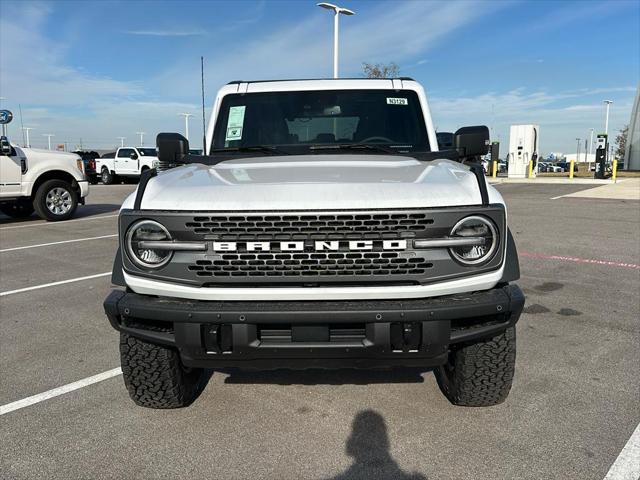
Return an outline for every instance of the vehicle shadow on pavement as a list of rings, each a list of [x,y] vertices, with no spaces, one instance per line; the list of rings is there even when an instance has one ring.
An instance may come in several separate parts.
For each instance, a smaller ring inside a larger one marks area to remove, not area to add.
[[[91,205],[80,206],[70,220],[84,218],[107,213],[117,214],[122,204],[89,204]],[[0,225],[9,224],[19,224],[34,221],[34,220],[41,221],[43,220],[34,213],[28,217],[22,218],[13,218],[0,213]]]
[[[230,369],[221,371],[228,375],[224,383],[233,384],[265,384],[288,385],[298,384],[307,385],[340,385],[351,384],[358,385],[404,383],[423,383],[424,379],[422,375],[425,371],[424,369],[399,368],[387,370],[369,370],[347,369],[327,370],[321,369],[299,370],[274,370],[262,371],[234,370]]]
[[[343,472],[325,480],[385,479],[402,480],[427,480],[427,477],[419,473],[410,473],[404,472],[390,454],[390,443],[384,418],[378,412],[371,410],[366,410],[358,413],[353,421],[351,434],[346,442],[345,451],[347,455],[353,458],[353,464]]]

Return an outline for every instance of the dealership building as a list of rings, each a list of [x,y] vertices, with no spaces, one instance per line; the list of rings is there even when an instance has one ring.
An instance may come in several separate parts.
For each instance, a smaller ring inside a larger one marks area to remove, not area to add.
[[[630,120],[624,160],[625,168],[628,170],[640,170],[640,82],[637,90]]]

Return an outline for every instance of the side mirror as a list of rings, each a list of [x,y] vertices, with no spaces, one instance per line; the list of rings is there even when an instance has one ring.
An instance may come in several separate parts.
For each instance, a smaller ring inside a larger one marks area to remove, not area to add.
[[[138,158],[138,156],[136,152],[132,152],[130,155],[130,159],[135,160],[139,159]]]
[[[177,133],[161,133],[157,135],[156,141],[158,161],[158,170],[165,170],[183,164],[183,157],[189,154],[189,141],[184,137]]]
[[[457,130],[454,137],[454,147],[459,153],[461,157],[474,157],[488,154],[489,148],[489,130],[487,126],[471,126],[467,127],[463,127]]]
[[[10,143],[7,137],[3,136],[1,137],[0,138],[0,155],[5,156],[11,156],[12,150],[11,144]]]

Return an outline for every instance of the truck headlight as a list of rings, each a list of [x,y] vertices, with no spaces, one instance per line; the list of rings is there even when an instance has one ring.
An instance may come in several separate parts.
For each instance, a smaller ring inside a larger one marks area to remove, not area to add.
[[[152,269],[160,268],[169,262],[173,251],[160,248],[153,248],[153,242],[171,241],[171,237],[167,229],[158,222],[150,220],[142,220],[132,225],[127,232],[125,241],[128,254],[130,258],[134,263],[143,268]]]
[[[481,216],[469,216],[459,221],[453,228],[450,234],[452,238],[471,238],[479,240],[470,243],[469,245],[463,245],[450,248],[450,253],[456,260],[465,265],[477,265],[488,261],[496,251],[499,241],[496,227],[491,220]]]

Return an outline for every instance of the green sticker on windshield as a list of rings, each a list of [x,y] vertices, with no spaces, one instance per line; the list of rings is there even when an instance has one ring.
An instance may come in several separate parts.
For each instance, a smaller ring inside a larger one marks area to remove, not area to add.
[[[239,140],[242,138],[242,132],[246,106],[235,106],[234,107],[230,107],[229,112],[228,121],[225,139],[226,141]]]

